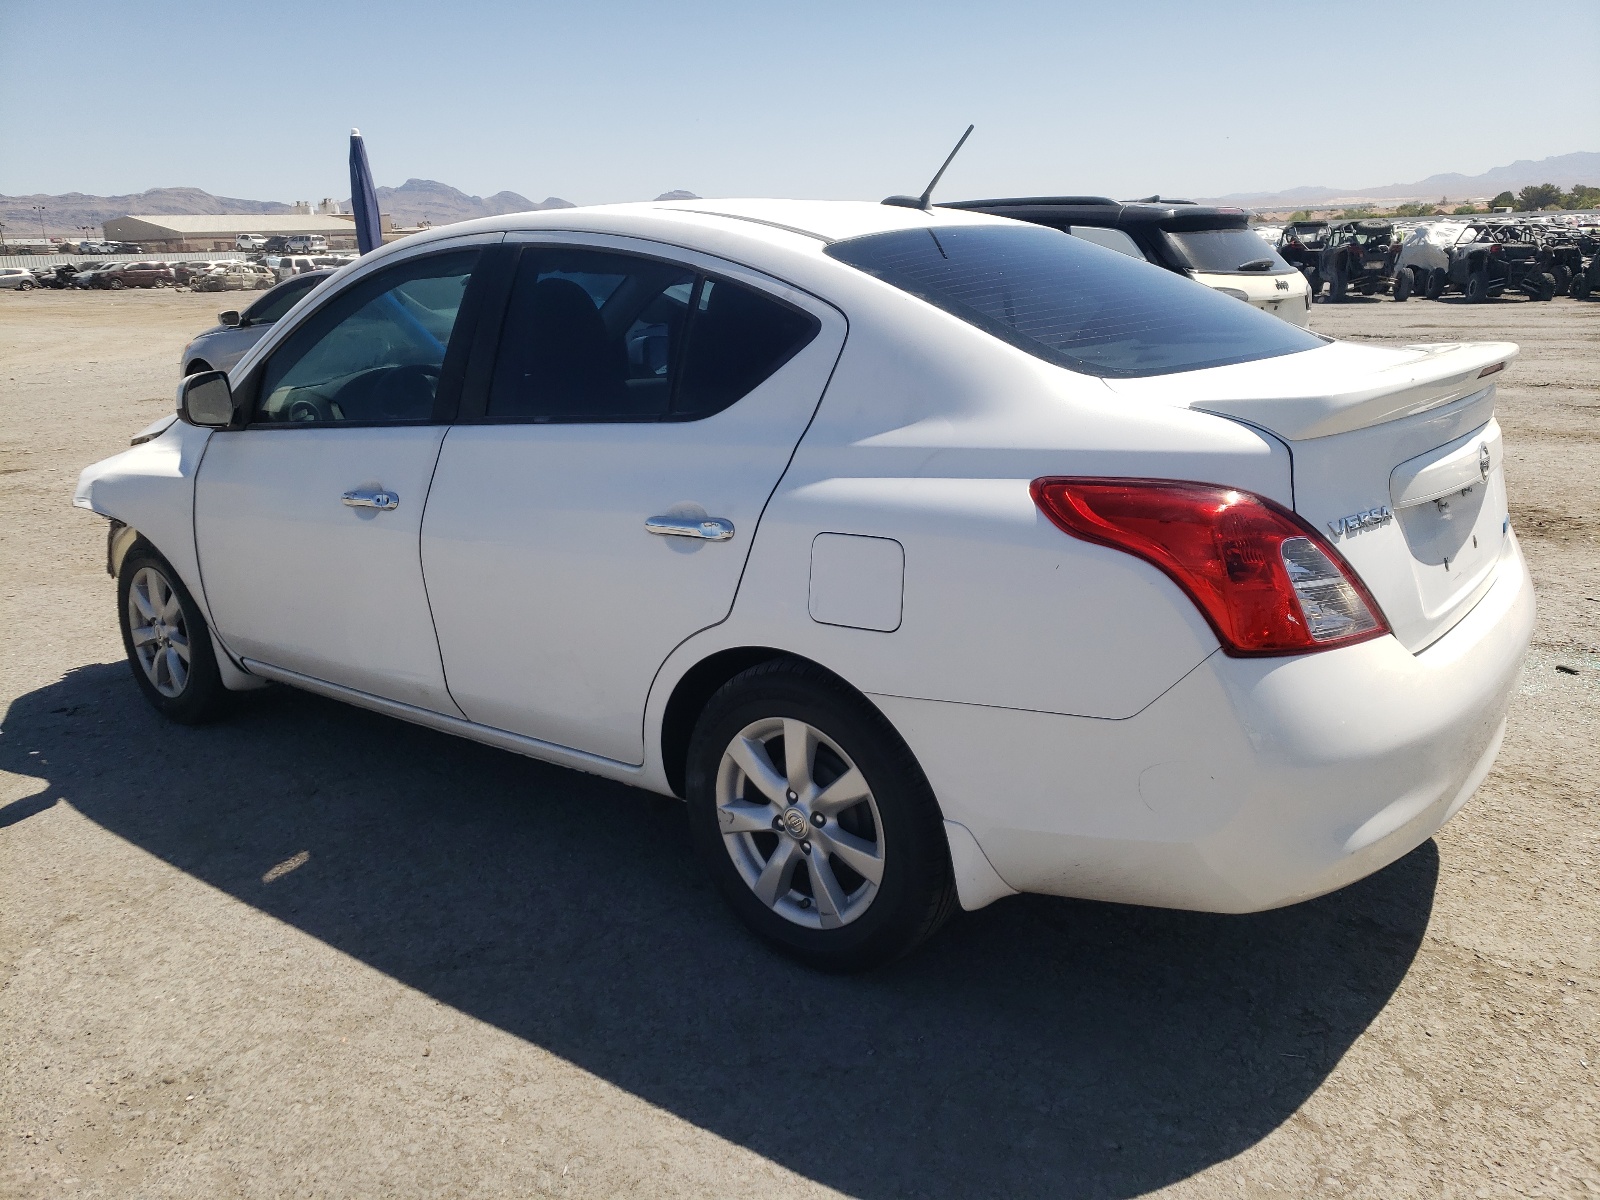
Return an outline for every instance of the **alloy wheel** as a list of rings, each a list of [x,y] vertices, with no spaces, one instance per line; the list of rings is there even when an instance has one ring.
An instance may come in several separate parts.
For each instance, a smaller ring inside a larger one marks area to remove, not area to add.
[[[139,569],[132,579],[128,594],[128,625],[135,655],[149,682],[163,696],[173,700],[182,694],[189,680],[191,651],[187,624],[177,592],[168,579],[154,567],[145,566]]]
[[[769,909],[798,926],[817,929],[835,929],[862,917],[876,897],[884,875],[884,833],[878,807],[866,778],[838,744],[808,722],[793,718],[768,718],[749,724],[734,737],[721,757],[715,791],[718,825],[725,848],[746,886]]]

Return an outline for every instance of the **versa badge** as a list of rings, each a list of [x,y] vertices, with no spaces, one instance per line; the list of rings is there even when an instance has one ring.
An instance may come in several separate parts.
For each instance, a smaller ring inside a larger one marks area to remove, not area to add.
[[[1335,519],[1327,523],[1330,529],[1336,537],[1352,536],[1358,533],[1387,524],[1393,519],[1393,514],[1389,506],[1385,505]]]

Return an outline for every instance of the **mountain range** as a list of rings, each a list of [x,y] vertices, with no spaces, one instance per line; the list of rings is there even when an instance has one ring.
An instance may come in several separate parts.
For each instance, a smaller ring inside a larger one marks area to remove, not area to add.
[[[77,236],[84,225],[97,231],[106,219],[133,214],[250,214],[273,215],[293,212],[292,203],[253,200],[213,195],[196,187],[154,188],[137,194],[97,196],[74,192],[62,195],[0,196],[0,223],[8,240],[41,236],[37,206],[44,209],[44,231],[50,235]],[[377,187],[380,211],[392,217],[397,225],[408,226],[427,221],[436,225],[514,212],[573,207],[569,201],[553,196],[538,203],[512,191],[502,191],[488,197],[469,195],[438,181],[412,178],[398,187]],[[656,199],[697,199],[692,192],[672,191]],[[349,212],[349,200],[340,201],[344,211]]]
[[[1600,152],[1579,152],[1536,160],[1522,160],[1475,175],[1441,173],[1415,182],[1351,188],[1308,186],[1273,192],[1243,192],[1205,198],[1206,202],[1257,208],[1293,208],[1374,201],[1392,203],[1411,200],[1486,198],[1530,185],[1552,183],[1565,188],[1581,183],[1600,186]],[[96,196],[73,192],[63,195],[0,196],[0,222],[8,239],[38,236],[40,214],[34,210],[42,206],[46,233],[76,237],[83,225],[97,230],[106,219],[132,214],[281,214],[293,211],[291,203],[216,196],[197,188],[175,187],[117,196]],[[379,209],[403,227],[428,222],[436,225],[513,212],[572,207],[570,202],[553,195],[538,203],[509,190],[486,197],[470,195],[439,181],[411,178],[399,187],[378,187]],[[696,199],[695,193],[680,190],[658,195],[657,200]]]
[[[1578,152],[1536,160],[1521,160],[1472,176],[1456,173],[1436,174],[1415,182],[1352,188],[1305,186],[1274,192],[1247,192],[1204,198],[1204,202],[1254,208],[1315,206],[1373,201],[1392,203],[1408,201],[1437,201],[1443,196],[1451,199],[1490,198],[1503,191],[1518,192],[1522,187],[1550,183],[1567,189],[1576,184],[1600,185],[1600,152]]]

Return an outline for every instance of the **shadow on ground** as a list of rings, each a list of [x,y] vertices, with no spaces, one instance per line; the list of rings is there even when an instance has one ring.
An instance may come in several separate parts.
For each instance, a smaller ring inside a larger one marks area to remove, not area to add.
[[[86,667],[13,703],[0,732],[0,767],[42,780],[39,793],[0,809],[0,827],[63,801],[150,853],[446,1004],[544,1047],[658,1106],[820,1182],[862,1197],[1004,1195],[1133,1196],[1233,1157],[1291,1116],[1385,1004],[1416,954],[1430,911],[1439,864],[1431,842],[1381,874],[1331,897],[1266,915],[1222,917],[1021,896],[959,918],[914,958],[864,978],[820,977],[767,953],[736,926],[692,860],[678,804],[283,689],[252,697],[229,722],[195,731],[165,725],[141,702],[123,664]],[[304,850],[306,864],[265,884],[264,874]]]

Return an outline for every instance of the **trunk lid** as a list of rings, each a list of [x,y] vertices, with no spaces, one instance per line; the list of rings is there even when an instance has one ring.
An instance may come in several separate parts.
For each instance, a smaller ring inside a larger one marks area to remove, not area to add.
[[[1211,412],[1273,433],[1287,444],[1292,455],[1294,509],[1332,542],[1375,597],[1401,644],[1416,653],[1447,632],[1491,586],[1509,533],[1500,428],[1494,418],[1496,375],[1518,352],[1512,343],[1436,344],[1391,348],[1334,342],[1317,350],[1223,368],[1142,379],[1106,381],[1111,390],[1128,397]]]

